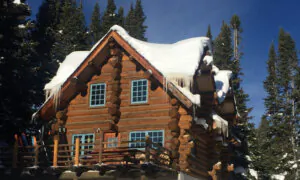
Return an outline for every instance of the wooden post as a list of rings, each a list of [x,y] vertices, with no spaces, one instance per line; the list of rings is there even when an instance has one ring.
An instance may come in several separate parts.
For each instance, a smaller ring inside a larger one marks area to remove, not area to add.
[[[79,151],[80,139],[78,138],[76,138],[75,145],[75,156],[74,161],[75,159],[74,165],[77,166],[79,165]]]
[[[18,154],[18,138],[19,137],[15,136],[15,139],[13,151],[13,159],[12,166],[13,168],[17,168]]]
[[[101,166],[102,162],[102,158],[103,146],[103,133],[101,130],[100,135],[99,150],[99,163]]]
[[[151,143],[150,145],[151,141],[150,138],[147,134],[145,141],[146,142],[145,151],[145,162],[150,162],[150,149]]]
[[[57,163],[58,153],[58,136],[55,136],[54,139],[54,145],[53,149],[54,147],[53,152],[53,167],[57,167]]]
[[[36,143],[34,146],[35,157],[34,166],[37,166],[38,164],[39,148],[39,147]]]

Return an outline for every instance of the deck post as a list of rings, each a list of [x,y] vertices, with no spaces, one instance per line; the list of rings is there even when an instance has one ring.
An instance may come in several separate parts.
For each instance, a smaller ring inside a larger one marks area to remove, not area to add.
[[[18,137],[16,136],[15,135],[15,139],[13,151],[13,157],[12,166],[13,168],[17,168],[18,154]]]
[[[75,145],[75,156],[74,161],[75,159],[74,165],[77,166],[79,165],[79,149],[80,139],[78,138],[76,138]]]
[[[100,132],[100,136],[99,147],[99,163],[101,166],[102,162],[102,158],[103,146],[103,132]]]
[[[35,157],[34,166],[37,166],[38,164],[39,148],[38,144],[35,144],[34,147]]]
[[[54,147],[53,152],[53,167],[57,167],[57,163],[58,153],[58,136],[55,136],[54,139],[54,145],[53,149]]]
[[[147,135],[145,139],[146,144],[145,149],[145,162],[148,163],[150,162],[150,151],[151,141],[149,136]]]

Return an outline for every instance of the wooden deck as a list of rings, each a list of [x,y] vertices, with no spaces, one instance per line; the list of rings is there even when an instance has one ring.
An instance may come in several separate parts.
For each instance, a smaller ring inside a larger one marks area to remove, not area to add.
[[[119,147],[108,148],[104,148],[110,142],[101,142],[97,144],[80,144],[78,139],[75,144],[59,144],[55,139],[54,144],[48,145],[41,145],[21,147],[15,143],[14,147],[0,147],[1,156],[0,157],[0,174],[22,177],[27,176],[33,177],[50,176],[59,177],[64,179],[70,176],[72,179],[80,177],[91,177],[92,179],[113,178],[117,179],[121,178],[137,178],[147,176],[148,179],[170,176],[175,178],[177,174],[176,165],[173,161],[170,151],[158,144],[154,143],[149,139],[142,141],[136,141],[132,142],[128,141],[118,142]],[[138,148],[133,148],[129,147],[129,143],[135,143],[137,142],[143,142],[145,146]],[[79,149],[83,146],[93,146],[93,149]]]

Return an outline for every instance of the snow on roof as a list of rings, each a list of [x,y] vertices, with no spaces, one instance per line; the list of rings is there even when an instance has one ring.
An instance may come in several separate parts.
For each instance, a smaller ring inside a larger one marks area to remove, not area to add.
[[[52,79],[50,82],[45,85],[44,90],[46,90],[47,97],[49,97],[56,93],[58,93],[57,92],[63,84],[68,78],[86,58],[90,52],[91,51],[75,51],[66,56],[65,60],[61,63],[56,74]]]
[[[209,51],[211,48],[211,44],[209,38],[205,37],[197,37],[184,40],[171,44],[158,44],[141,41],[132,37],[121,27],[117,25],[111,26],[111,28],[103,38],[98,41],[90,51],[76,51],[69,54],[61,64],[56,74],[50,82],[45,85],[46,93],[48,98],[53,95],[55,96],[59,92],[62,85],[68,78],[80,65],[85,59],[103,40],[109,32],[114,31],[118,33],[125,41],[141,55],[164,76],[167,82],[170,81],[194,104],[200,106],[200,95],[194,95],[189,91],[190,83],[192,82],[193,76],[199,65],[202,54],[205,47],[209,47]],[[220,71],[217,67],[213,65],[213,70],[216,74],[215,77],[218,97],[220,103],[224,100],[229,88],[229,80],[231,75],[231,71]],[[212,64],[213,60],[212,56],[205,56],[204,60],[206,64]],[[183,82],[183,88],[179,86],[179,82]]]
[[[158,70],[166,77],[170,74],[179,73],[184,74],[190,76],[194,75],[195,72],[198,67],[200,61],[200,57],[201,57],[203,53],[204,47],[208,46],[210,50],[211,48],[210,38],[204,37],[198,37],[187,39],[171,44],[160,44],[145,42],[134,38],[128,35],[128,34],[121,26],[115,25],[110,29],[115,31],[127,42],[141,55],[147,60]]]
[[[228,91],[230,87],[230,80],[232,73],[232,71],[226,70],[220,70],[215,66],[213,66],[213,70],[215,73],[214,77],[215,81],[216,89],[217,94],[219,103],[222,103],[226,97]]]
[[[228,122],[214,112],[213,114],[212,112],[212,119],[214,120],[219,131],[218,133],[222,133],[224,135],[222,136],[228,137]]]
[[[189,89],[187,87],[183,87],[183,88],[172,82],[171,82],[176,88],[190,100],[191,100],[191,102],[199,107],[201,106],[201,102],[200,100],[201,98],[199,94],[195,94],[191,93]]]

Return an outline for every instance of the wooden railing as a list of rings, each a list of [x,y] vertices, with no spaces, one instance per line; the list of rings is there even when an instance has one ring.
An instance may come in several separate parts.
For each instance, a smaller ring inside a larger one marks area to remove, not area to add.
[[[74,144],[58,144],[58,140],[54,140],[54,144],[48,145],[40,145],[20,147],[16,141],[14,147],[0,147],[0,161],[2,166],[15,168],[38,167],[42,167],[51,166],[55,168],[63,167],[64,168],[79,166],[92,167],[96,165],[117,165],[124,164],[139,165],[147,163],[151,163],[158,166],[170,168],[172,164],[173,160],[171,156],[171,152],[157,143],[151,142],[150,138],[148,138],[144,141],[132,141],[110,142],[91,143],[87,144],[81,144],[79,138],[77,138]],[[146,146],[143,147],[135,148],[130,147],[130,143],[142,143]],[[91,149],[80,149],[81,146],[94,147]],[[108,144],[118,144],[118,146],[108,148]]]

